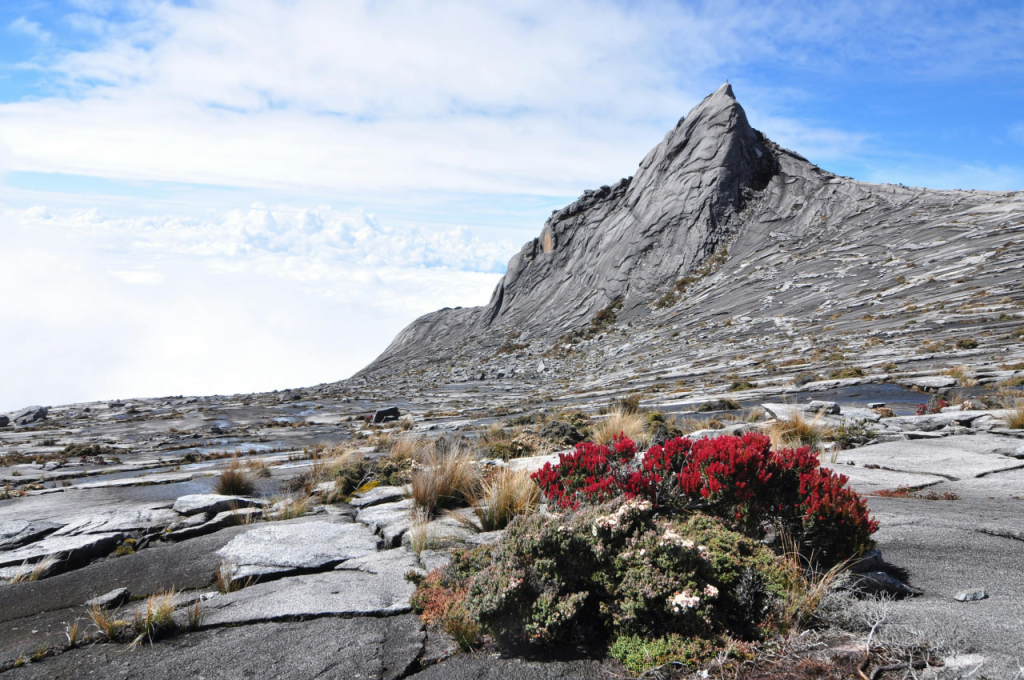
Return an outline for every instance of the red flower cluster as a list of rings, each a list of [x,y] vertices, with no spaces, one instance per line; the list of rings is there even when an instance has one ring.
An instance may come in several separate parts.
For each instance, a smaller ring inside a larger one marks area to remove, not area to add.
[[[564,509],[575,509],[582,503],[601,503],[621,495],[644,498],[663,511],[697,507],[728,520],[743,530],[756,535],[764,524],[782,524],[797,540],[803,540],[812,551],[829,560],[841,560],[870,546],[870,535],[877,530],[878,524],[869,517],[865,501],[846,486],[848,479],[820,467],[816,456],[806,447],[772,452],[769,437],[753,433],[742,435],[695,440],[676,438],[648,450],[638,464],[635,460],[636,444],[621,435],[615,440],[614,449],[589,443],[578,444],[574,453],[561,455],[559,465],[547,465],[532,476],[549,500]]]
[[[950,406],[950,403],[947,399],[939,397],[941,398],[934,399],[928,403],[917,404],[916,415],[923,415],[941,413],[943,408]]]
[[[621,494],[622,490],[616,480],[616,473],[624,469],[636,456],[636,444],[621,433],[613,442],[614,448],[587,442],[577,444],[573,453],[560,455],[558,465],[553,466],[549,463],[531,476],[550,500],[563,509],[576,509],[582,501],[595,504],[607,501]]]

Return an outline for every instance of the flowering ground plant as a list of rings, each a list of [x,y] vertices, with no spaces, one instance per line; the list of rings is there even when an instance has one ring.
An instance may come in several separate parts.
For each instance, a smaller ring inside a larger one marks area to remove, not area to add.
[[[796,541],[811,559],[830,565],[851,558],[874,546],[871,537],[878,525],[868,514],[865,500],[846,486],[849,479],[819,466],[819,460],[808,447],[772,451],[769,437],[757,433],[701,439],[675,438],[637,457],[635,444],[624,437],[616,438],[614,448],[580,443],[572,453],[561,455],[559,465],[546,465],[533,476],[549,501],[561,509],[576,509],[622,496],[628,499],[643,499],[665,514],[698,510],[724,519],[731,527],[755,538],[761,538],[767,529],[782,530]]]

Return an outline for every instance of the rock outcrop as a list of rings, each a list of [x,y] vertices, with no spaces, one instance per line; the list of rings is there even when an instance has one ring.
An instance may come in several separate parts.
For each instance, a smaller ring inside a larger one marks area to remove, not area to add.
[[[593,360],[586,373],[617,363],[611,356],[650,356],[653,345],[676,361],[687,358],[686,346],[720,324],[730,325],[730,341],[774,339],[831,331],[825,322],[854,312],[837,331],[841,346],[854,327],[861,336],[900,329],[931,318],[915,307],[944,299],[1016,305],[1024,296],[1012,273],[1024,256],[1024,195],[1017,193],[942,191],[863,183],[826,172],[795,153],[780,148],[751,127],[729,84],[723,86],[693,109],[642,161],[635,176],[584,194],[578,201],[552,214],[539,234],[514,257],[485,307],[445,309],[421,317],[404,329],[380,357],[356,376],[356,380],[439,371],[440,382],[454,370],[453,381],[529,375],[551,380],[566,377],[564,363],[549,359],[551,350],[563,346],[582,351],[588,342]],[[632,323],[629,350],[617,351],[624,338],[602,339],[615,324]],[[481,365],[481,361],[509,355],[522,355],[515,365]],[[987,289],[993,300],[980,300],[977,289]],[[540,355],[545,355],[544,371],[537,368]]]

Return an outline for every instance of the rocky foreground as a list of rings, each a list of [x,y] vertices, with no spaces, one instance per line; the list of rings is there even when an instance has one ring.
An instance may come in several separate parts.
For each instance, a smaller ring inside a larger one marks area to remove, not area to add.
[[[497,540],[501,532],[476,533],[454,517],[417,523],[407,488],[380,486],[342,501],[321,486],[309,500],[288,482],[316,464],[310,449],[320,441],[347,441],[372,457],[404,429],[406,436],[454,433],[475,437],[515,418],[508,407],[460,408],[443,401],[401,405],[404,421],[374,426],[364,419],[378,405],[355,398],[321,399],[299,392],[199,399],[170,398],[52,408],[30,421],[0,429],[0,480],[8,499],[0,501],[0,611],[0,664],[13,677],[182,677],[499,677],[593,677],[596,673],[626,675],[617,664],[599,659],[537,660],[484,652],[466,655],[438,630],[427,631],[411,609],[409,571],[423,573],[446,562],[451,547]],[[876,539],[886,562],[909,573],[906,591],[920,594],[893,602],[883,627],[893,635],[925,642],[943,651],[942,677],[1012,678],[1019,668],[1024,602],[1024,431],[1006,427],[1007,410],[976,403],[939,409],[938,394],[859,379],[854,384],[814,383],[771,401],[741,390],[728,393],[748,405],[763,404],[766,423],[731,422],[718,387],[687,399],[651,397],[643,407],[708,420],[710,428],[692,436],[744,431],[800,412],[826,426],[850,425],[860,439],[842,450],[827,444],[821,462],[848,475],[882,525]],[[115,619],[129,620],[152,603],[148,597],[169,591],[177,634],[154,641],[104,642],[88,611],[96,602]],[[240,461],[259,474],[255,494],[229,498],[210,493],[220,476]],[[508,465],[533,469],[557,457],[549,454],[509,460]],[[915,379],[949,393],[944,375]],[[570,405],[593,413],[600,403],[590,398]],[[930,402],[935,413],[914,416],[918,404]]]

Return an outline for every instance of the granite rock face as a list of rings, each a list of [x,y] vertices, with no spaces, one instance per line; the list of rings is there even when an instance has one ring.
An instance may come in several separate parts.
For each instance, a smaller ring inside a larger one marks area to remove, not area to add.
[[[414,351],[440,348],[451,336],[514,328],[531,336],[545,335],[556,329],[583,325],[614,301],[622,302],[621,316],[626,319],[649,303],[650,291],[671,286],[679,276],[697,268],[730,233],[737,214],[778,173],[778,164],[765,137],[750,126],[729,85],[724,85],[689,113],[641,163],[636,175],[586,193],[576,202],[552,214],[539,237],[528,243],[510,262],[487,307],[436,312],[419,319],[401,333],[369,370]]]
[[[753,128],[727,84],[698,104],[642,161],[634,176],[590,192],[548,218],[539,235],[513,257],[486,307],[442,309],[412,322],[370,366],[338,386],[343,389],[398,383],[411,374],[434,385],[483,380],[550,383],[562,379],[590,382],[619,373],[618,387],[636,379],[667,380],[688,374],[694,364],[706,363],[709,347],[729,367],[743,366],[751,355],[775,354],[794,365],[812,335],[835,356],[865,362],[877,357],[878,365],[931,345],[935,351],[990,352],[1015,341],[1020,322],[1015,312],[1024,300],[1015,275],[1024,256],[1024,193],[932,190],[864,183],[830,173],[772,142]],[[957,385],[952,376],[906,377],[929,392]],[[834,387],[863,380],[863,373],[836,373]]]

